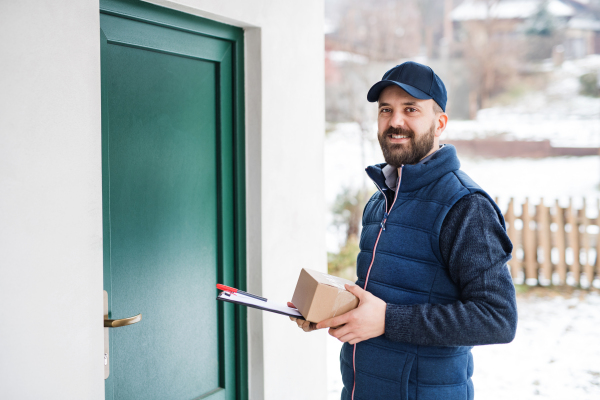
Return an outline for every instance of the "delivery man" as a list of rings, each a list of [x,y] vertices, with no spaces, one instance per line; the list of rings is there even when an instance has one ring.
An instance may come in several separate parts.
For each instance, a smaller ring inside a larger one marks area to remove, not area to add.
[[[406,62],[386,72],[381,80],[373,85],[367,95],[368,101],[378,103],[378,139],[386,162],[368,167],[366,172],[378,189],[366,205],[363,216],[356,285],[345,287],[360,299],[359,306],[350,312],[315,324],[297,320],[297,325],[306,331],[330,327],[329,333],[343,342],[340,358],[343,386],[342,400],[392,399],[415,400],[428,399],[461,400],[474,399],[472,346],[513,341],[517,323],[515,290],[506,264],[511,258],[512,245],[506,233],[504,220],[500,210],[490,196],[463,172],[454,147],[447,144],[440,146],[439,138],[449,122],[446,110],[447,93],[443,81],[427,66],[413,62]]]

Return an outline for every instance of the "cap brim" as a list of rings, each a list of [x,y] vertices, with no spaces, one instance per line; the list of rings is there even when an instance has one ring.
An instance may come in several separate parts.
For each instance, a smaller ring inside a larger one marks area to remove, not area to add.
[[[367,100],[370,102],[374,102],[378,101],[381,91],[385,88],[391,85],[396,85],[406,91],[410,95],[418,99],[432,99],[432,97],[424,92],[412,86],[402,83],[394,81],[388,80],[382,80],[373,85],[369,91],[367,95]]]

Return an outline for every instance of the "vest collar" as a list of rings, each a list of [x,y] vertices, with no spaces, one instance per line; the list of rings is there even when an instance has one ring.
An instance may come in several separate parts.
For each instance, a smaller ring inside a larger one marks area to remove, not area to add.
[[[386,183],[386,178],[383,169],[387,164],[382,162],[381,164],[377,164],[366,168],[366,173],[373,181],[383,194],[385,195],[387,191],[391,190]]]
[[[445,144],[440,149],[433,153],[429,159],[424,162],[411,165],[404,165],[402,171],[402,181],[400,185],[400,192],[411,192],[419,189],[439,179],[446,174],[460,169],[460,162],[457,156],[455,147],[449,144]],[[391,190],[385,182],[386,178],[382,169],[388,164],[383,163],[367,167],[366,171],[368,175],[384,194],[389,190]]]

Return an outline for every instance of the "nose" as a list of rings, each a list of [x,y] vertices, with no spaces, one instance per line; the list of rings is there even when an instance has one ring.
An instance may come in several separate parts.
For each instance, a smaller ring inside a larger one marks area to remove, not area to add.
[[[398,111],[394,111],[391,118],[390,123],[391,126],[395,128],[404,128],[405,126],[405,122],[404,117],[402,113]]]

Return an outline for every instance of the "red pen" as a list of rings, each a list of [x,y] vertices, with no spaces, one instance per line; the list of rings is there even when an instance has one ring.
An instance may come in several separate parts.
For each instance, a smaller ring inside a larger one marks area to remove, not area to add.
[[[216,284],[217,289],[233,293],[238,293],[243,294],[247,296],[261,300],[266,302],[267,300],[268,299],[252,294],[248,293],[244,291],[224,285],[220,284]]]

